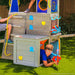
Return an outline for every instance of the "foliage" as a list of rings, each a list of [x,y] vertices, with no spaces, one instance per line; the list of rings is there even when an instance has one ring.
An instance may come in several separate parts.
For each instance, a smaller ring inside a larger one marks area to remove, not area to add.
[[[62,34],[71,34],[75,33],[75,14],[71,14],[70,17],[65,18],[67,17],[65,17],[60,20],[60,23]]]
[[[8,5],[9,4],[9,0],[0,0],[0,5]]]

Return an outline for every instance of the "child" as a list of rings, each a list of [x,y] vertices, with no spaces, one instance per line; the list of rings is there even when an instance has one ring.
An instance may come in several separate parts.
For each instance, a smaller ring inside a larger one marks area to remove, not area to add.
[[[6,28],[6,24],[0,24],[0,31],[4,31]],[[12,26],[11,28],[11,24],[8,24],[8,28],[7,26],[8,30],[8,40],[10,35],[10,34]],[[1,23],[7,21],[8,18],[3,18],[5,19],[0,19],[0,21]],[[14,17],[12,16],[11,14],[10,18]]]
[[[36,0],[31,0],[30,4],[29,5],[28,9],[27,9],[23,12],[28,13],[29,12],[32,6],[35,1]]]
[[[40,53],[40,61],[43,62],[44,66],[48,67],[53,65],[54,64],[58,65],[57,61],[53,62],[51,60],[51,54],[53,50],[53,45],[49,44],[47,45],[46,46],[45,50],[42,50],[41,48]]]

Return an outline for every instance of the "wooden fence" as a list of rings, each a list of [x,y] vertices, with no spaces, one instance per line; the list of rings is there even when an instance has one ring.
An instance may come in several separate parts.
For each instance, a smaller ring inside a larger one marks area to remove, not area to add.
[[[1,6],[0,4],[0,17],[4,18],[8,16],[8,10],[7,6]]]
[[[64,17],[68,17],[71,13],[75,13],[75,0],[60,0],[60,15]]]

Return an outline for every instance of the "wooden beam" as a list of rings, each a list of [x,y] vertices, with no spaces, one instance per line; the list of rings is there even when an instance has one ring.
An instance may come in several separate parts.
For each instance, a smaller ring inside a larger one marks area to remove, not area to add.
[[[0,39],[0,43],[4,43],[5,40],[4,39]]]
[[[70,34],[66,35],[61,35],[60,38],[72,37],[75,37],[75,34]]]

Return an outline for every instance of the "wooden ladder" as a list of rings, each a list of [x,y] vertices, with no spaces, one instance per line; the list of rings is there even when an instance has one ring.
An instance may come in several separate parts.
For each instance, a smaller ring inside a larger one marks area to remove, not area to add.
[[[17,18],[15,17],[11,19],[10,20],[9,22],[12,26],[11,34],[10,35],[10,39],[13,41],[15,40],[13,39],[15,35],[24,35],[25,33],[25,25],[24,18],[20,16],[18,17],[17,15]],[[10,43],[7,44],[6,53],[8,54],[12,54],[10,56],[6,56],[4,52],[5,44],[5,42],[3,41],[0,42],[4,42],[4,44],[2,54],[2,58],[4,59],[8,59],[13,60],[13,43],[12,44]],[[5,33],[5,35],[6,35],[6,34]],[[5,36],[5,38],[6,38],[6,37]]]

